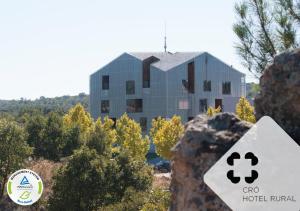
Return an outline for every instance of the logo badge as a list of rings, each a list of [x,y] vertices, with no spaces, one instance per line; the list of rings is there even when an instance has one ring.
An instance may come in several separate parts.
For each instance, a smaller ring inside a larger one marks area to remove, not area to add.
[[[216,164],[209,169],[204,176],[204,181],[232,210],[245,211],[263,211],[267,210],[278,211],[286,210],[289,211],[300,211],[300,167],[299,163],[300,157],[300,147],[274,120],[269,117],[265,116],[249,129],[247,133],[230,149],[225,154]]]
[[[27,169],[23,169],[15,172],[11,175],[7,183],[7,192],[12,201],[20,205],[26,206],[31,205],[39,200],[42,194],[43,190],[43,183],[39,175],[33,171]]]

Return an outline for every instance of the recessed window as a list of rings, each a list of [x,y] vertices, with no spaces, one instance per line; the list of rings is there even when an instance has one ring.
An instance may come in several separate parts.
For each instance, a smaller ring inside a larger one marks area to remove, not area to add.
[[[140,125],[143,132],[147,131],[147,118],[145,117],[141,117],[140,120]]]
[[[231,93],[231,82],[223,82],[222,87],[222,93],[225,95],[230,95]]]
[[[135,94],[135,81],[131,80],[130,81],[126,81],[126,93],[127,95],[131,95]]]
[[[151,64],[158,61],[159,59],[153,56],[152,56],[148,58],[143,61],[143,72],[142,76],[143,78],[143,82],[142,84],[143,88],[150,88],[150,68]]]
[[[194,93],[195,91],[195,66],[194,62],[190,62],[189,64],[188,62],[188,92],[190,93]]]
[[[188,101],[189,100],[179,100],[179,109],[184,110],[188,109],[189,108]]]
[[[109,76],[107,75],[103,75],[102,78],[102,90],[108,90],[109,88]]]
[[[199,104],[199,112],[205,113],[207,110],[208,106],[207,99],[200,99]]]
[[[126,111],[129,113],[136,113],[143,112],[143,100],[141,99],[129,99],[126,101],[127,107]]]
[[[109,113],[109,106],[110,108],[109,104],[109,100],[102,100],[101,103],[101,113]]]
[[[203,90],[206,91],[211,91],[211,81],[209,80],[205,80],[203,83]]]

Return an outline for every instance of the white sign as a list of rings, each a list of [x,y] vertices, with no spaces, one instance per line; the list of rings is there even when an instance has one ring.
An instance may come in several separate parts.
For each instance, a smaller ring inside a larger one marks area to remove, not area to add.
[[[37,201],[38,201],[42,194],[43,190],[43,183],[41,179],[38,174],[30,170],[26,169],[22,169],[17,171],[11,175],[7,183],[7,192],[12,201],[20,205],[26,206],[31,205]]]
[[[263,117],[205,174],[204,179],[205,183],[234,211],[264,211],[268,210],[273,211],[300,211],[300,147],[274,120],[269,117]]]

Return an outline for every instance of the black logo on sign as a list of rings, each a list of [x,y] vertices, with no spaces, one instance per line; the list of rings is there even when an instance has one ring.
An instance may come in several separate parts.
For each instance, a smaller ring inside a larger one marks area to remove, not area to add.
[[[228,165],[233,166],[234,166],[234,160],[239,159],[241,159],[241,157],[239,153],[237,152],[233,152],[227,159],[227,161]],[[234,176],[234,170],[229,170],[227,173],[227,177],[232,183],[236,184],[240,182],[241,178],[236,176]],[[251,152],[247,152],[249,153],[246,153],[244,158],[247,159],[251,160],[251,166],[256,166],[258,163],[258,158]],[[249,183],[247,184],[252,184],[258,177],[258,172],[255,170],[251,170],[251,176],[243,178],[245,179],[245,182]]]

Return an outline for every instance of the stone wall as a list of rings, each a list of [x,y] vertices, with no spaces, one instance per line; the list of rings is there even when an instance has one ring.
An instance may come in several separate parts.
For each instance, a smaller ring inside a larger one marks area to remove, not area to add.
[[[261,91],[255,100],[256,119],[258,119],[266,115],[271,117],[300,145],[300,49],[296,49],[279,55],[275,57],[273,64],[266,68],[260,80]]]
[[[226,113],[221,113],[210,119],[205,115],[198,116],[193,120],[186,124],[184,136],[172,150],[173,154],[172,167],[172,177],[171,184],[172,200],[170,208],[170,211],[225,211],[230,210],[209,188],[203,181],[203,177],[206,172],[234,143],[238,141],[251,126],[251,124],[239,120],[234,114]]]

